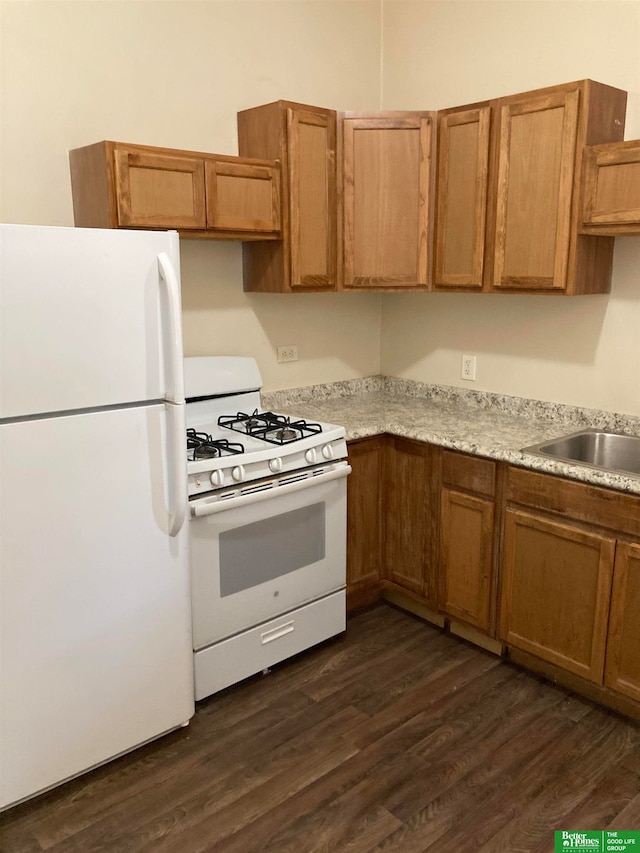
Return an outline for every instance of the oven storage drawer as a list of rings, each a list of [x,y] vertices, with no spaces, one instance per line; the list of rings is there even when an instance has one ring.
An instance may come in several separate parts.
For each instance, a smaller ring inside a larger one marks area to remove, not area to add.
[[[195,698],[198,700],[234,684],[345,630],[346,626],[346,591],[341,590],[199,651],[195,655]]]

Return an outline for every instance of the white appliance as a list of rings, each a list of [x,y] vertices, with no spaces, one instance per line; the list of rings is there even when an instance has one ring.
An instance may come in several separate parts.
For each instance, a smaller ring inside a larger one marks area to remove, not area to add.
[[[346,629],[346,478],[349,473],[344,427],[315,423],[263,411],[260,399],[261,377],[253,358],[203,357],[185,359],[185,379],[187,403],[188,483],[191,516],[190,541],[196,699],[201,699]]]
[[[0,236],[0,808],[23,800],[187,722],[194,712],[188,552],[183,367],[180,322],[178,234],[1,225]]]

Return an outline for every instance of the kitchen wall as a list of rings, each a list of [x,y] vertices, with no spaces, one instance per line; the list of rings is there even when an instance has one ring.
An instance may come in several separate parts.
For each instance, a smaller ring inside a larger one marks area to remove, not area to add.
[[[33,224],[73,225],[67,150],[106,139],[237,155],[236,113],[242,109],[282,98],[339,109],[376,109],[380,101],[380,0],[302,0],[114,0],[84,0],[77,2],[2,0],[0,7],[0,221]],[[181,240],[185,348],[188,354],[253,354],[259,361],[266,389],[276,389],[380,373],[381,298],[377,295],[304,294],[289,296],[242,293],[241,243]],[[277,365],[276,346],[297,344],[299,362]]]
[[[281,98],[343,109],[439,108],[587,77],[629,90],[626,138],[640,138],[640,3],[636,0],[218,0],[0,0],[0,221],[66,225],[73,224],[67,149],[107,139],[236,154],[235,115],[239,109]],[[259,360],[267,390],[383,373],[391,375],[640,414],[640,238],[617,238],[612,295],[571,299],[503,295],[405,294],[243,294],[241,287],[241,246],[234,243],[181,241],[185,343],[188,354],[251,354]],[[460,380],[461,353],[478,355],[477,382]],[[280,344],[298,344],[299,362],[278,366],[274,350]]]
[[[612,291],[610,295],[567,299],[543,296],[434,294],[425,299],[418,295],[393,294],[384,297],[381,355],[383,373],[430,382],[640,414],[640,237],[616,238]],[[629,91],[625,139],[640,138],[640,3],[635,0],[589,0],[570,2],[539,0],[470,0],[427,2],[388,0],[384,3],[383,106],[387,108],[443,108],[588,77]],[[477,381],[471,382],[460,379],[461,354],[477,354]]]

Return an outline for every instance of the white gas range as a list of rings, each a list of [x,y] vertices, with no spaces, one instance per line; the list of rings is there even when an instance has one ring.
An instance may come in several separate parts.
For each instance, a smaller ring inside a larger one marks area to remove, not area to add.
[[[310,422],[263,411],[260,399],[261,377],[254,359],[235,357],[185,358],[188,493],[191,516],[190,537],[196,699],[201,699],[344,630],[345,626],[346,538],[346,477],[349,472],[344,427]]]

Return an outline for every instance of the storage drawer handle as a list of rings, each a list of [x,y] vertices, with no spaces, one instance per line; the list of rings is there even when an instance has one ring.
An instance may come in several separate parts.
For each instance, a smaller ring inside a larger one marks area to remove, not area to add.
[[[294,621],[292,620],[284,624],[261,634],[261,642],[263,645],[278,639],[294,631]]]

